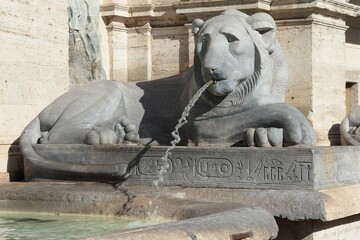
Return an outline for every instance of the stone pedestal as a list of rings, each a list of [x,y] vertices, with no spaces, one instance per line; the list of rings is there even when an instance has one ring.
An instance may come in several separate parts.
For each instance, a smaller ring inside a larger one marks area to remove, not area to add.
[[[276,148],[224,148],[176,147],[166,161],[162,159],[167,147],[118,146],[114,145],[87,145],[45,144],[43,145],[32,145],[39,159],[25,159],[25,173],[27,181],[36,178],[61,179],[85,179],[96,180],[102,178],[115,181],[122,181],[124,177],[129,176],[125,183],[152,185],[159,177],[163,177],[162,185],[192,187],[214,187],[244,189],[311,189],[315,190],[360,183],[360,147],[345,146],[341,147]],[[68,165],[66,168],[62,168],[63,164]],[[86,158],[86,164],[82,162]]]
[[[62,164],[69,164],[79,165],[84,157],[91,163],[86,166],[88,172],[94,174],[104,181],[117,182],[121,185],[120,189],[128,194],[132,191],[158,198],[159,191],[171,197],[172,201],[177,202],[176,198],[224,203],[236,203],[265,209],[275,217],[279,228],[278,239],[284,240],[301,239],[352,239],[360,233],[360,206],[359,202],[360,186],[360,147],[349,146],[343,147],[281,148],[217,148],[177,147],[168,158],[167,163],[161,159],[166,148],[161,147],[118,146],[56,145],[34,145],[35,150],[42,158],[42,165],[46,166],[45,158],[54,160]],[[70,174],[52,169],[42,169],[35,162],[25,161],[27,179],[51,178],[56,179],[88,179],[97,179],[93,176],[75,172]],[[131,175],[126,181],[122,183],[121,176]],[[164,181],[158,181],[162,171]],[[155,187],[153,182],[157,182],[159,186]],[[166,164],[168,167],[161,171]]]

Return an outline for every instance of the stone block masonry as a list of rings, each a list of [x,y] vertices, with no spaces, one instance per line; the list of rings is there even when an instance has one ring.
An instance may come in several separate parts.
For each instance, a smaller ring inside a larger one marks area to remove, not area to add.
[[[0,106],[0,168],[2,173],[6,172],[12,164],[7,162],[12,160],[9,153],[10,146],[19,136],[27,123],[33,118],[49,103],[68,89],[69,81],[68,58],[68,15],[67,10],[68,0],[53,1],[47,0],[18,0],[12,1],[0,0]]]

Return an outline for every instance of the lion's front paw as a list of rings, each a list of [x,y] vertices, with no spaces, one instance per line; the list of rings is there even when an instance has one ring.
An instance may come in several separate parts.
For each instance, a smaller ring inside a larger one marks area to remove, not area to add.
[[[118,144],[122,144],[123,142],[130,143],[138,143],[139,139],[138,128],[136,124],[135,123],[131,123],[127,118],[122,118],[120,121],[120,123],[115,124],[114,129],[117,135],[117,142]]]
[[[283,129],[281,128],[249,128],[244,131],[243,136],[243,140],[247,147],[281,147],[283,144]]]
[[[127,118],[122,118],[119,122],[114,125],[112,129],[110,129],[107,127],[100,127],[102,126],[92,128],[85,136],[84,142],[91,145],[100,144],[113,144],[134,143],[138,143],[139,139],[139,135],[137,131],[138,129],[137,125],[128,121]]]
[[[116,136],[115,132],[110,129],[102,127],[93,127],[87,134],[86,132],[84,143],[85,141],[85,144],[93,145],[100,144],[115,144],[117,136]]]

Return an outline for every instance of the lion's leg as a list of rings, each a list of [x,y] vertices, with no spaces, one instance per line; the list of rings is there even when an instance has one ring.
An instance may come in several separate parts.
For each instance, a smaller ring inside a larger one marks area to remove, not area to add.
[[[316,144],[316,138],[312,127],[308,121],[303,115],[302,113],[292,106],[287,104],[272,104],[258,108],[260,109],[262,114],[255,120],[261,123],[262,121],[262,126],[258,127],[251,127],[244,130],[243,139],[247,146],[267,147],[276,146],[284,146],[305,145],[310,146]]]
[[[299,110],[287,104],[280,103],[278,104],[270,104],[254,108],[250,110],[223,117],[196,121],[193,122],[193,132],[192,139],[197,145],[218,144],[226,143],[228,145],[237,145],[241,142],[245,142],[249,146],[278,146],[282,145],[286,146],[299,145],[315,145],[316,141],[315,135],[311,125]]]
[[[42,128],[43,136],[41,140],[42,143],[50,143],[81,144],[85,143],[92,144],[113,144],[120,143],[124,140],[136,141],[138,123],[134,123],[130,124],[131,119],[140,119],[142,106],[137,106],[140,94],[137,88],[133,86],[111,81],[106,81],[93,84],[90,84],[70,92],[57,99],[40,114],[40,120],[42,124]]]
[[[122,117],[106,121],[89,128],[62,128],[58,129],[48,132],[43,132],[41,139],[40,138],[39,143],[46,144],[55,144],[59,143],[68,144],[81,144],[83,143],[91,145],[100,144],[112,144],[133,143],[137,143],[139,140],[138,127],[136,123],[129,121],[127,117]]]

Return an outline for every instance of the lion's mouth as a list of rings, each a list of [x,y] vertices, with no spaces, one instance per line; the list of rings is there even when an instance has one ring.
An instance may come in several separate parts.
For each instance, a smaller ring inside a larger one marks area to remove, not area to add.
[[[213,83],[209,86],[213,86],[214,87],[220,84],[221,85],[223,86],[228,85],[234,87],[232,88],[236,88],[236,86],[240,84],[247,79],[240,79],[235,77],[229,78],[218,78],[210,77],[208,81],[210,81]]]
[[[222,83],[237,82],[238,84],[247,79],[240,79],[236,77],[231,77],[219,76],[219,74],[210,74],[208,73],[206,78],[208,83],[209,80],[210,82],[211,80],[214,85],[221,82]]]

